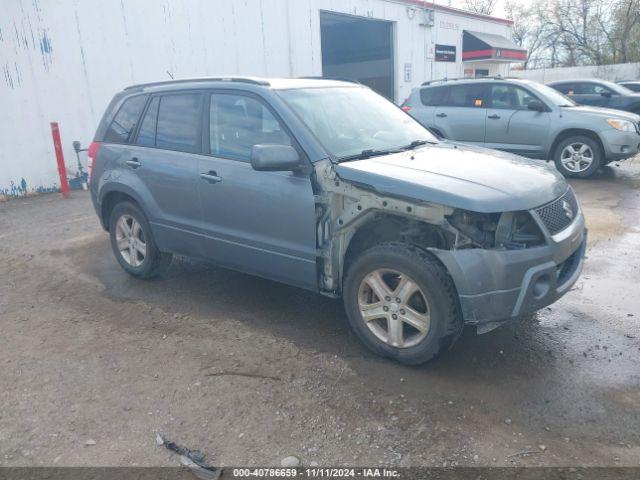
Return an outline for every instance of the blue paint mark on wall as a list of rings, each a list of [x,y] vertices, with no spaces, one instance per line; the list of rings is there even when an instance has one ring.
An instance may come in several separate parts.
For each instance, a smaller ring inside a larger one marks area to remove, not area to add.
[[[42,37],[40,41],[40,47],[42,54],[51,54],[53,50],[51,44],[51,42],[46,32],[47,31],[44,31]]]
[[[10,187],[5,189],[0,189],[0,196],[4,196],[12,198],[16,198],[25,196],[31,194],[56,193],[60,191],[59,187],[55,184],[51,186],[45,186],[41,185],[36,187],[28,188],[27,181],[23,178],[17,183],[11,180]]]

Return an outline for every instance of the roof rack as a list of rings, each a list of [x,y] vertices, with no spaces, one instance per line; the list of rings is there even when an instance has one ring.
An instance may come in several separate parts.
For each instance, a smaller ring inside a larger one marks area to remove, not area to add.
[[[442,82],[464,80],[496,80],[515,79],[519,77],[504,77],[500,75],[496,75],[494,76],[470,77],[463,77],[449,78],[445,77],[441,79],[430,80],[422,83],[421,86],[426,86],[436,82]]]
[[[330,80],[347,82],[352,83],[361,84],[360,82],[354,79],[349,78],[345,77],[333,76],[302,76],[297,78],[302,79],[308,79],[315,80],[313,79],[322,80]]]
[[[125,88],[124,90],[128,90],[140,88],[186,83],[208,82],[215,81],[223,81],[243,83],[265,86],[270,86],[269,82],[265,80],[248,77],[202,77],[198,78],[190,78],[152,82],[132,85]]]

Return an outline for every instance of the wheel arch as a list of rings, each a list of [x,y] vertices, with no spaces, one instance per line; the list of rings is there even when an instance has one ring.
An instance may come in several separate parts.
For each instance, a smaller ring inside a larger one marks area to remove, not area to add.
[[[100,204],[100,218],[103,228],[107,231],[109,231],[109,220],[114,207],[118,204],[124,201],[128,201],[136,205],[146,214],[141,202],[136,193],[124,185],[121,185],[117,187],[115,186],[102,194],[102,198]]]
[[[591,130],[583,128],[570,128],[563,130],[557,134],[551,146],[549,154],[555,160],[555,155],[558,145],[563,141],[570,137],[575,136],[581,135],[586,136],[594,140],[598,145],[600,149],[600,152],[604,160],[604,155],[605,151],[602,141],[597,133]]]
[[[345,250],[341,275],[343,280],[350,265],[361,253],[376,245],[391,242],[400,242],[417,247],[425,251],[430,248],[449,249],[454,240],[449,233],[437,225],[385,212],[376,212],[357,228],[350,238]],[[434,257],[441,263],[435,254]],[[446,265],[442,264],[445,269]]]

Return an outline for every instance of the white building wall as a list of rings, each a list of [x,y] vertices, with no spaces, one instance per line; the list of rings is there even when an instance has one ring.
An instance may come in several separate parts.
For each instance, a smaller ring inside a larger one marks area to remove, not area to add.
[[[75,154],[71,146],[72,140],[80,140],[84,148],[89,144],[104,109],[115,92],[130,84],[179,77],[226,75],[286,76],[322,75],[319,11],[326,10],[395,22],[395,73],[396,101],[402,101],[413,87],[428,79],[462,76],[465,65],[461,62],[463,29],[510,35],[509,25],[436,10],[434,27],[419,26],[424,19],[420,8],[389,0],[153,0],[3,0],[3,14],[0,18],[0,194],[16,194],[15,187],[25,180],[28,191],[55,188],[58,178],[49,122],[59,122],[67,168],[75,172]],[[457,46],[457,63],[444,63],[427,58],[428,47],[437,43]],[[411,82],[404,82],[404,66],[411,63],[412,77]],[[506,73],[507,65],[491,66],[491,74]]]

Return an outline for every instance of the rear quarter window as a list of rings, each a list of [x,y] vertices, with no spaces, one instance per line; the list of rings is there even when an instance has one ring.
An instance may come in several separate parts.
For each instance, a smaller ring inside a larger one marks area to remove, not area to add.
[[[139,120],[143,109],[147,101],[148,95],[139,95],[131,97],[124,101],[108,128],[105,134],[103,141],[113,143],[121,143],[125,144],[130,142]]]
[[[445,104],[447,99],[448,93],[448,87],[429,87],[423,88],[420,92],[420,96],[422,104],[426,106],[436,106]]]

